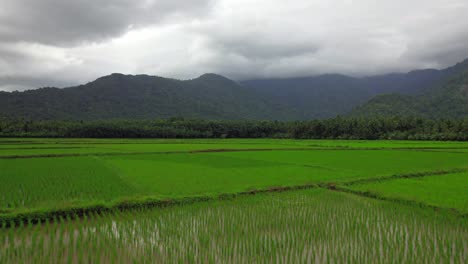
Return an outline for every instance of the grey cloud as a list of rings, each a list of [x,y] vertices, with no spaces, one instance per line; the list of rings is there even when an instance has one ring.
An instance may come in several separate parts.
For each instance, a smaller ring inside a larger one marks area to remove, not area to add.
[[[53,73],[65,66],[78,63],[77,59],[69,56],[63,49],[36,44],[19,43],[11,44],[0,43],[0,77],[9,77],[28,74],[29,76],[34,77],[41,75]]]
[[[211,56],[201,63],[201,66],[237,79],[307,76],[328,73],[340,73],[354,75],[368,75],[392,72],[400,72],[429,67],[443,68],[460,61],[468,57],[468,48],[465,36],[468,34],[468,20],[463,19],[468,9],[468,2],[462,0],[432,1],[415,0],[409,3],[403,0],[385,1],[376,2],[371,0],[353,1],[340,0],[322,1],[272,1],[260,0],[250,4],[242,0],[237,1],[225,0],[233,5],[226,6],[241,9],[219,8],[216,17],[199,26],[194,30],[207,39],[205,48],[211,51]]]
[[[407,60],[419,62],[424,65],[425,64],[431,67],[446,67],[455,63],[468,58],[468,22],[467,24],[467,28],[461,31],[449,32],[448,34],[435,37],[432,41],[424,39],[415,41],[411,44],[404,56]]]
[[[241,56],[253,60],[264,60],[277,59],[285,57],[291,57],[318,52],[320,48],[317,43],[298,42],[296,43],[292,42],[265,39],[260,36],[256,36],[252,37],[246,37],[234,40],[218,39],[212,39],[210,48],[216,49],[221,53]]]
[[[48,77],[41,78],[26,76],[16,76],[12,77],[0,77],[0,91],[20,91],[44,87],[66,87],[79,84],[68,81],[58,80]]]
[[[73,45],[79,43],[101,41],[110,37],[116,37],[133,28],[164,21],[169,17],[176,17],[181,20],[184,16],[199,16],[210,11],[211,0],[146,0],[142,1],[126,0],[18,0],[0,0],[1,9],[0,14],[0,31],[1,41],[24,42],[34,42],[55,45]]]
[[[468,58],[468,21],[465,17],[468,12],[468,2],[464,0],[362,0],[358,1],[344,0],[189,0],[102,0],[98,1],[84,0],[79,1],[51,0],[0,0],[0,87],[8,90],[27,87],[62,86],[90,81],[102,75],[114,72],[156,75],[179,78],[191,78],[207,72],[216,72],[238,80],[263,77],[270,78],[306,76],[328,73],[339,73],[353,75],[368,75],[392,72],[400,72],[429,67],[443,68]]]

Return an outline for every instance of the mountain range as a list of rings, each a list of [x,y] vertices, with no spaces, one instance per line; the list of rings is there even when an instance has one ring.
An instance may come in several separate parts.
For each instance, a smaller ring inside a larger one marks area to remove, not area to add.
[[[279,119],[283,120],[295,117],[295,113],[284,106],[274,104],[235,82],[219,75],[211,74],[206,74],[192,80],[185,81],[146,75],[133,75],[111,74],[84,85],[62,89],[54,88],[45,88],[20,92],[0,93],[0,113],[10,117],[21,117],[29,119],[60,119],[83,120],[114,119],[145,119],[177,117],[215,119]]]
[[[385,94],[376,96],[366,103],[355,108],[351,114],[357,116],[405,116],[403,115],[419,116],[427,118],[464,118],[468,117],[468,71],[457,75],[446,82],[442,86],[434,88],[422,94],[415,96],[394,93],[392,94]]]
[[[323,75],[315,77],[280,79],[267,79],[255,80],[240,82],[245,86],[249,87],[259,94],[269,97],[273,97],[274,102],[283,104],[301,114],[303,119],[328,118],[348,113],[354,108],[366,102],[377,95],[393,93],[394,94],[420,96],[428,92],[433,89],[442,85],[451,78],[468,70],[468,59],[456,65],[442,70],[429,69],[412,71],[407,73],[395,73],[368,77],[356,78],[343,75],[331,74]]]
[[[239,119],[297,120],[333,117],[337,115],[397,115],[408,114],[429,117],[467,117],[466,100],[468,86],[465,73],[468,69],[468,59],[456,65],[442,70],[431,69],[359,78],[335,74],[329,74],[311,77],[280,79],[263,79],[237,82],[216,74],[206,74],[191,80],[181,80],[145,75],[134,75],[112,74],[83,85],[59,89],[50,87],[20,92],[0,92],[0,116],[47,120],[54,119],[84,120],[121,119],[147,119],[176,117],[214,119]]]

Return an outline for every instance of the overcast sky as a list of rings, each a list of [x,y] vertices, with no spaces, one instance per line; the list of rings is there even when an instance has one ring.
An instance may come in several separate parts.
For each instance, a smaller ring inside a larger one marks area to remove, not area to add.
[[[114,72],[130,74],[146,74],[185,79],[193,78],[207,72],[219,73],[233,79],[240,80],[255,78],[308,76],[326,73],[340,73],[358,76],[394,72],[401,72],[421,68],[442,68],[468,58],[468,0],[241,0],[16,0],[0,0],[0,90],[20,90],[48,86],[60,87],[84,83]]]

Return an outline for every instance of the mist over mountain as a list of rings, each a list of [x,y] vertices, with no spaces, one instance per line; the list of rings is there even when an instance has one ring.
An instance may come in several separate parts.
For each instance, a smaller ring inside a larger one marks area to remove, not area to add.
[[[463,80],[454,84],[449,84],[449,88],[436,89],[452,77],[468,70],[468,60],[465,61],[447,69],[439,70],[430,69],[413,71],[408,73],[392,74],[359,78],[336,74],[330,74],[313,77],[282,79],[268,79],[237,82],[216,74],[206,74],[191,80],[179,80],[147,75],[134,75],[112,74],[83,85],[61,89],[57,88],[45,88],[20,92],[0,92],[0,116],[31,119],[59,119],[82,120],[121,119],[147,119],[176,117],[214,119],[251,120],[295,120],[327,118],[348,114],[354,108],[353,115],[396,114],[420,114],[427,117],[460,117],[466,114],[465,100],[466,86]],[[381,95],[389,93],[393,95]]]
[[[466,71],[451,79],[439,87],[431,89],[422,94],[415,95],[391,94],[378,95],[365,104],[357,107],[353,110],[352,115],[357,116],[409,116],[407,115],[431,118],[468,118],[468,71]]]
[[[343,75],[331,74],[312,77],[280,79],[266,79],[243,81],[242,84],[252,89],[261,95],[274,97],[275,102],[284,104],[290,108],[295,109],[302,114],[304,118],[310,119],[315,118],[328,118],[347,113],[357,106],[364,103],[373,97],[380,94],[394,93],[410,95],[420,94],[439,86],[451,77],[468,69],[468,59],[456,65],[442,70],[429,69],[423,70],[417,70],[406,73],[396,73],[359,78],[355,78]]]

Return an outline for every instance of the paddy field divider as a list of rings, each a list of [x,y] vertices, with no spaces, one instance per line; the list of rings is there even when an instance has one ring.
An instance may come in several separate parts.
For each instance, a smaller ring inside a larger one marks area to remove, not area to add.
[[[468,171],[468,168],[457,168],[455,169],[420,172],[354,180],[345,182],[327,182],[308,184],[289,186],[275,186],[259,189],[252,189],[244,191],[232,193],[225,193],[212,195],[192,196],[178,198],[144,197],[139,197],[128,199],[124,199],[107,202],[93,202],[76,205],[57,208],[11,209],[0,210],[0,227],[6,228],[20,226],[24,224],[38,224],[57,221],[65,219],[70,220],[79,219],[90,214],[102,214],[128,210],[143,209],[164,208],[174,206],[219,200],[231,200],[239,197],[264,193],[270,193],[303,190],[314,188],[323,188],[332,191],[337,191],[385,201],[395,202],[415,206],[432,209],[436,211],[446,211],[464,218],[468,217],[468,214],[464,214],[454,209],[438,207],[415,201],[384,197],[373,193],[353,190],[346,187],[352,185],[373,182],[386,181],[395,179],[425,177],[426,176],[434,176]]]

